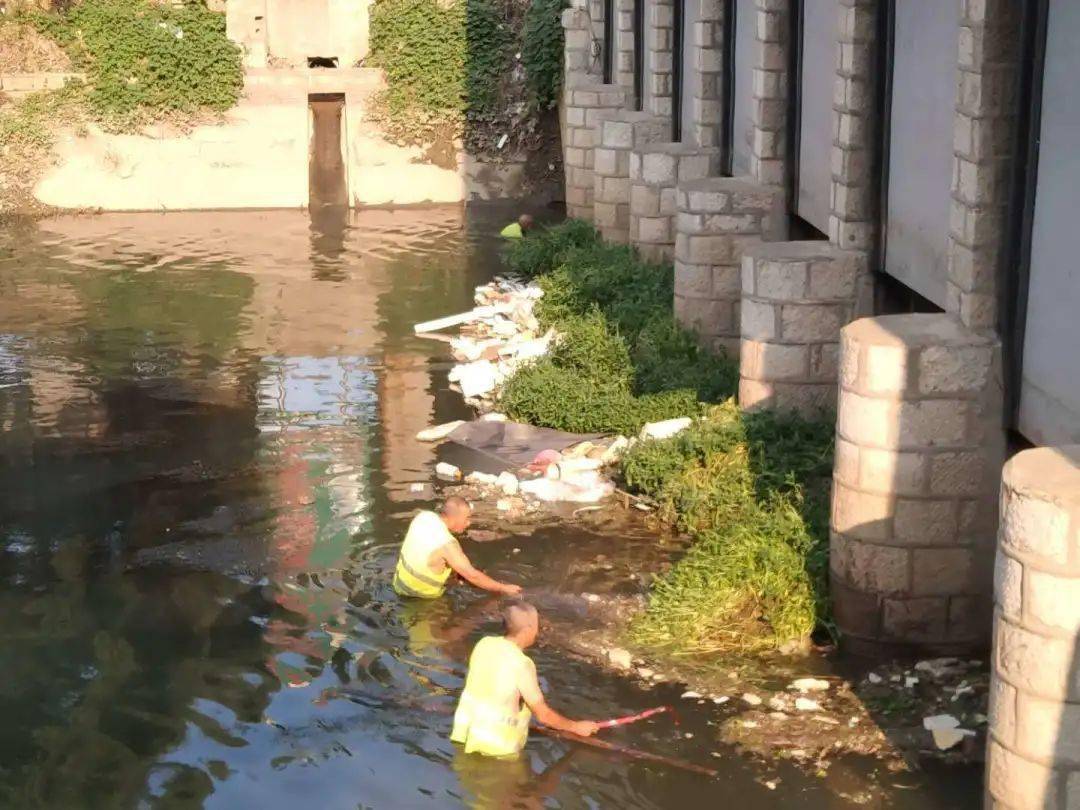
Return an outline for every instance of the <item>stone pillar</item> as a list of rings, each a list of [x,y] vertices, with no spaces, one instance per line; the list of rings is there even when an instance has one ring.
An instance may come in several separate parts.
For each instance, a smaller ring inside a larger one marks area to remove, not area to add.
[[[593,37],[588,11],[581,8],[574,8],[563,11],[563,90],[574,85],[599,81],[598,77],[589,77],[589,68],[592,63],[592,45]]]
[[[782,238],[786,222],[783,192],[744,179],[710,177],[681,183],[677,190],[674,311],[678,322],[696,333],[703,346],[717,352],[723,352],[733,359],[739,357],[740,264],[745,252],[766,239]]]
[[[596,136],[598,143],[594,151],[594,222],[605,240],[623,245],[629,241],[630,199],[630,149],[662,141],[667,137],[671,123],[645,112],[618,110],[599,122]]]
[[[650,0],[648,7],[647,32],[645,47],[645,109],[653,114],[670,120],[673,107],[673,46],[674,42],[673,23],[673,0]],[[666,138],[672,138],[670,129]]]
[[[998,284],[1008,231],[1005,224],[1014,151],[1013,140],[1019,79],[1019,30],[1022,4],[1006,0],[965,0],[962,5],[959,45],[959,88],[954,127],[955,166],[952,181],[952,208],[946,309],[958,315],[967,326],[976,329],[993,329],[997,323]]]
[[[989,637],[991,574],[996,518],[997,476],[1003,454],[1000,425],[1001,386],[998,349],[994,339],[968,331],[952,315],[889,315],[859,320],[842,329],[830,551],[830,565],[835,619],[848,648],[880,651],[882,645],[950,653],[979,648]]]
[[[717,173],[719,166],[719,150],[712,148],[704,149],[684,144],[666,142],[633,148],[630,153],[629,165],[631,189],[629,229],[630,241],[647,261],[666,262],[673,260],[675,252],[676,187],[679,183],[704,178]]]
[[[794,80],[788,75],[790,19],[791,0],[755,0],[757,20],[757,58],[753,75],[753,89],[754,107],[751,152],[751,176],[764,185],[781,186],[786,182],[787,160],[787,111],[789,96],[789,82]]]
[[[616,0],[615,4],[616,12],[616,45],[613,75],[614,82],[627,90],[629,95],[633,93],[634,83],[634,43],[633,16],[634,0]]]
[[[985,806],[988,810],[1073,810],[1080,807],[1080,444],[1063,447],[1044,447],[1019,453],[1005,465],[1001,489],[1002,521],[996,563],[994,640]]]
[[[831,210],[829,225],[830,241],[839,248],[870,251],[874,246],[877,231],[876,164],[879,133],[875,106],[877,81],[875,65],[878,0],[839,0],[840,10],[837,72],[834,86]]]
[[[724,3],[696,0],[700,3],[698,18],[693,24],[690,39],[693,69],[688,76],[683,76],[684,88],[683,104],[690,106],[692,124],[682,132],[682,141],[700,146],[711,147],[720,146],[723,103],[724,35]]]
[[[836,407],[840,329],[852,320],[858,281],[866,274],[865,255],[854,251],[841,251],[822,241],[764,243],[745,251],[742,263],[741,341],[739,403],[746,410],[769,408],[796,412],[808,418],[819,418]]]
[[[563,90],[563,143],[565,178],[565,194],[568,216],[593,221],[594,170],[594,149],[598,124],[602,119],[610,117],[624,107],[625,90],[614,85],[603,85],[578,84]]]

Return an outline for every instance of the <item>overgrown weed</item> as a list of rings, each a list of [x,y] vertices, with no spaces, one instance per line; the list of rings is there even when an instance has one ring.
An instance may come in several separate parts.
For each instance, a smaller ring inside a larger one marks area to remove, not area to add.
[[[770,413],[743,414],[732,399],[739,378],[732,360],[706,352],[673,318],[672,268],[642,262],[630,248],[603,244],[589,224],[572,220],[531,235],[511,248],[507,260],[512,271],[537,280],[545,292],[537,312],[543,325],[554,327],[567,338],[547,358],[518,372],[505,386],[501,404],[509,415],[530,423],[574,431],[634,434],[645,421],[689,415],[705,417],[670,440],[641,442],[623,459],[619,473],[624,486],[657,502],[661,517],[689,535],[693,542],[685,556],[653,585],[648,608],[629,629],[633,641],[676,654],[755,651],[806,640],[815,629],[827,626],[827,528],[833,433],[831,424]]]

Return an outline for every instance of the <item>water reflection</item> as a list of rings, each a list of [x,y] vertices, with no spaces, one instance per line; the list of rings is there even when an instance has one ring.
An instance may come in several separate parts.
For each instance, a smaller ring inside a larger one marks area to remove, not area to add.
[[[737,795],[747,808],[773,806],[775,797],[755,782],[755,769],[735,760],[719,784],[538,739],[521,762],[507,766],[460,755],[447,740],[450,712],[472,642],[493,628],[493,603],[461,592],[437,604],[401,606],[388,585],[397,542],[415,507],[428,505],[410,484],[429,480],[433,449],[413,439],[422,426],[464,415],[459,398],[448,390],[443,346],[413,336],[411,324],[470,306],[473,287],[498,268],[495,234],[510,213],[435,208],[418,211],[376,211],[312,220],[299,212],[126,215],[52,220],[0,235],[0,656],[6,677],[0,683],[0,804],[21,807],[287,807],[314,801],[322,807],[664,807]],[[549,591],[593,589],[582,562],[602,552],[632,571],[628,555],[654,552],[650,538],[618,529],[608,534],[549,528],[515,540],[520,556],[496,542],[475,550],[478,564],[498,575],[527,577]],[[571,715],[638,710],[658,700],[547,647],[535,654],[548,685]],[[709,746],[676,740],[660,726],[635,731],[641,744],[709,761]],[[788,782],[822,808],[833,804],[826,791],[791,774]],[[710,733],[701,717],[696,740]]]

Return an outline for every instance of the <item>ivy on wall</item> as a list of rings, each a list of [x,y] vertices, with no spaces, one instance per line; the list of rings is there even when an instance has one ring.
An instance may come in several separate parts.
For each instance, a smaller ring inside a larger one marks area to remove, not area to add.
[[[86,70],[89,86],[87,98],[91,111],[104,123],[117,130],[169,116],[189,116],[205,111],[225,111],[237,102],[244,83],[240,50],[226,36],[224,15],[209,10],[201,2],[174,6],[139,0],[85,0],[59,12],[28,12],[27,19],[42,33],[52,38],[68,52],[76,66]]]
[[[564,0],[448,0],[375,0],[371,10],[371,55],[368,63],[385,70],[388,86],[380,101],[378,116],[386,133],[404,143],[423,143],[443,139],[461,139],[472,154],[513,154],[537,148],[540,114],[554,106],[560,85],[563,41],[560,16]]]

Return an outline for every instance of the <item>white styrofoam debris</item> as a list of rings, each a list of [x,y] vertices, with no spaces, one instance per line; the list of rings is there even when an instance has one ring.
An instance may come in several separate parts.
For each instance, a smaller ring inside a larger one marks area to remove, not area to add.
[[[664,439],[672,437],[689,427],[692,423],[692,419],[688,417],[683,417],[679,418],[671,419],[644,424],[638,437],[643,440],[648,439]]]
[[[439,441],[445,438],[456,429],[465,423],[462,419],[424,429],[417,433],[416,439],[420,441],[429,442]]]
[[[503,472],[497,477],[496,484],[506,495],[515,495],[518,493],[520,486],[518,478],[510,472]]]
[[[456,481],[461,479],[462,475],[461,470],[454,465],[444,462],[436,463],[435,472],[438,477],[443,479]]]
[[[798,678],[790,684],[788,688],[804,693],[822,691],[826,691],[831,687],[828,681],[811,677]]]
[[[923,718],[923,725],[924,729],[931,731],[943,729],[951,729],[959,727],[960,723],[959,719],[951,715],[944,714],[928,716]]]
[[[800,711],[808,711],[815,712],[821,710],[821,706],[817,701],[803,697],[798,697],[795,701],[795,708]]]
[[[498,476],[478,471],[470,472],[464,479],[467,483],[485,486],[493,486],[497,484]]]

